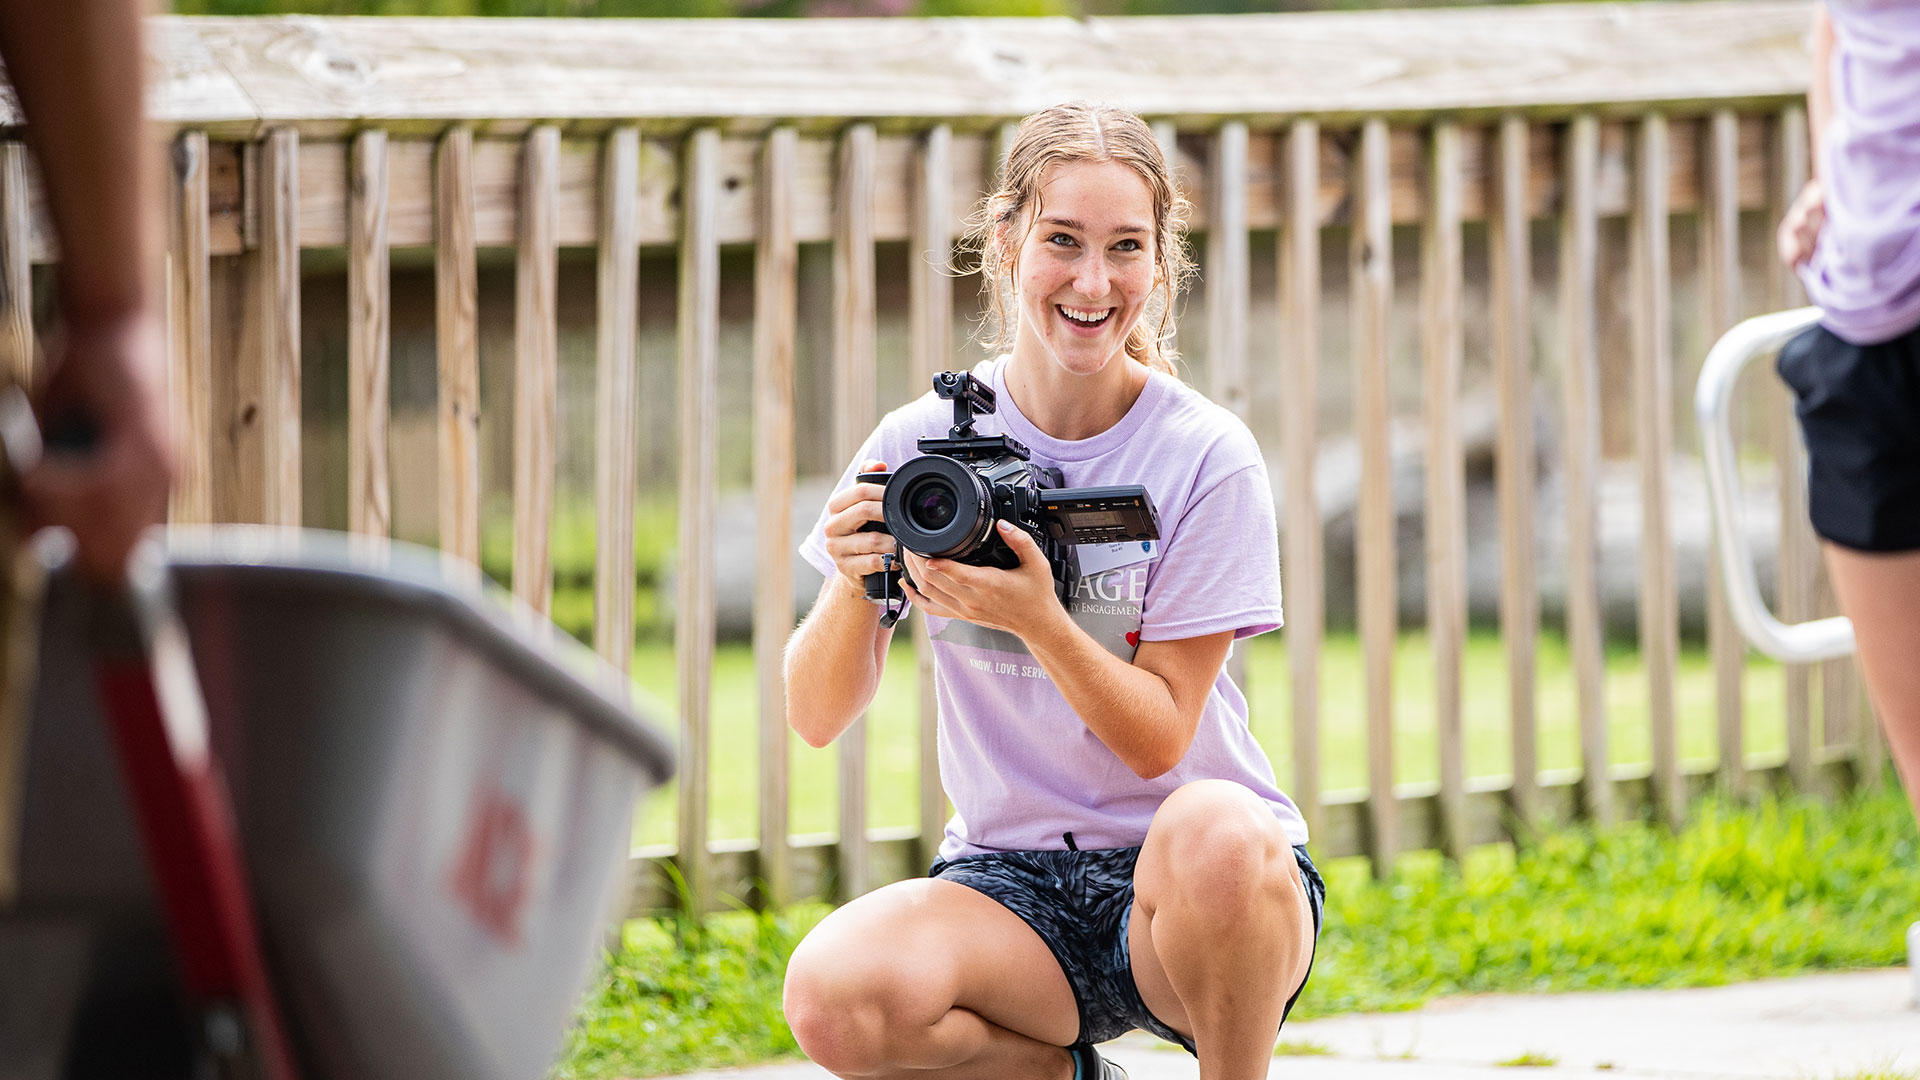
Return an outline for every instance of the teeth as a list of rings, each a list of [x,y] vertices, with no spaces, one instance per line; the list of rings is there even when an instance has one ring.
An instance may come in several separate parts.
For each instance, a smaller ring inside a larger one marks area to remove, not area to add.
[[[1077,322],[1095,324],[1102,322],[1110,313],[1111,309],[1092,310],[1072,308],[1060,304],[1059,310],[1067,317]]]

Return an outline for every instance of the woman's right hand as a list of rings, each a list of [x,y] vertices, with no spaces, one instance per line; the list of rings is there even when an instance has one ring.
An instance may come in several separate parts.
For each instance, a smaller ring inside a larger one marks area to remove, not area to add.
[[[840,575],[858,592],[864,595],[864,576],[883,571],[883,555],[897,553],[897,543],[890,534],[880,531],[860,531],[867,523],[883,521],[881,500],[885,489],[881,485],[857,482],[832,494],[827,504],[828,515],[825,526],[825,545]],[[886,468],[885,462],[868,461],[861,466],[861,473],[883,472]]]
[[[1776,241],[1778,254],[1782,262],[1790,268],[1797,267],[1812,257],[1824,219],[1824,196],[1820,180],[1815,178],[1807,181],[1778,227]]]

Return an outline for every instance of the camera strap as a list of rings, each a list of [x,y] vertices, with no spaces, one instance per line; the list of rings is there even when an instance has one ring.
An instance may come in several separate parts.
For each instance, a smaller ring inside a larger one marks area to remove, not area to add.
[[[892,628],[905,612],[906,602],[903,592],[899,597],[899,605],[895,605],[895,586],[899,579],[899,575],[896,571],[897,553],[882,553],[885,590],[883,601],[883,611],[879,625],[883,628]]]

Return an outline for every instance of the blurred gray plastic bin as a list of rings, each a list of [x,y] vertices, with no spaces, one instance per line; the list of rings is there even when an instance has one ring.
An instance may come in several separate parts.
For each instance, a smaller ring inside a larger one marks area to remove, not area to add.
[[[189,633],[216,752],[226,771],[276,990],[286,1008],[307,1077],[328,1080],[533,1080],[547,1071],[624,892],[630,823],[636,799],[671,776],[674,753],[656,728],[637,718],[618,673],[536,616],[484,596],[433,552],[399,545],[379,550],[336,534],[217,528],[169,535],[176,599]],[[22,849],[23,906],[46,925],[45,912],[84,911],[98,924],[148,895],[144,871],[127,873],[135,838],[96,835],[103,819],[130,830],[123,797],[98,798],[116,776],[99,732],[49,720],[93,709],[58,595],[50,598],[34,733],[29,753]],[[58,998],[57,947],[35,953],[32,934],[16,940]],[[0,959],[6,955],[6,916],[0,914]]]

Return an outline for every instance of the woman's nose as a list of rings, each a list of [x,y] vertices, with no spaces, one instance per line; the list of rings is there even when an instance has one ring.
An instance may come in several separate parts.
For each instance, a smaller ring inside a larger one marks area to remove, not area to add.
[[[1104,298],[1108,290],[1108,273],[1103,259],[1096,255],[1090,255],[1083,258],[1077,268],[1074,285],[1076,291],[1090,300],[1098,300]]]

